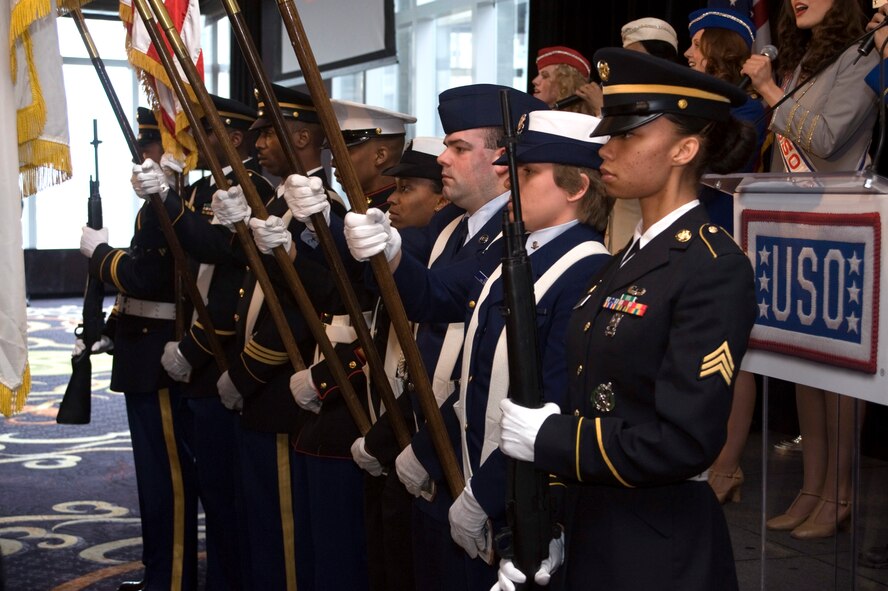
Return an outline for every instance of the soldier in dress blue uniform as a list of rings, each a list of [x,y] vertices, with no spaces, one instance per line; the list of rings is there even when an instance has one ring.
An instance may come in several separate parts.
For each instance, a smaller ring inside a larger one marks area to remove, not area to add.
[[[120,589],[130,591],[141,589],[197,589],[197,485],[189,434],[191,418],[176,382],[170,380],[160,363],[164,344],[173,339],[175,315],[174,272],[173,258],[159,229],[155,224],[145,225],[144,220],[151,207],[147,202],[137,213],[134,234],[128,249],[113,248],[108,243],[108,230],[83,227],[80,250],[89,260],[89,273],[99,280],[113,285],[119,294],[104,336],[98,345],[113,354],[111,389],[124,393],[136,470],[145,572],[143,581],[122,583]],[[140,144],[159,144],[159,132],[149,110],[140,110]],[[147,159],[146,164],[163,180],[164,175],[157,163]],[[159,181],[155,190],[164,195],[169,189],[165,181]]]
[[[546,582],[568,552],[562,571],[568,588],[709,590],[738,588],[731,545],[723,513],[704,473],[724,444],[733,386],[755,317],[754,280],[749,260],[724,230],[710,223],[696,197],[702,171],[727,172],[745,163],[754,145],[754,132],[730,116],[730,108],[747,100],[742,89],[707,75],[644,54],[618,49],[602,49],[594,58],[604,85],[603,121],[594,133],[611,137],[600,150],[602,179],[614,199],[640,198],[643,216],[632,241],[600,272],[577,303],[567,331],[567,406],[563,412],[553,403],[533,410],[502,400],[501,448],[505,454],[560,477],[567,483],[564,542],[550,544],[550,556],[535,577],[538,583]],[[510,590],[523,577],[509,561],[502,561],[498,587]]]
[[[207,562],[207,587],[215,589],[242,588],[237,510],[240,503],[237,487],[236,443],[239,417],[222,405],[216,385],[221,373],[214,359],[204,327],[196,318],[181,341],[171,341],[165,345],[161,363],[172,379],[182,383],[180,388],[193,417],[192,449],[197,466],[201,502],[205,513]],[[236,336],[234,316],[238,302],[238,289],[243,285],[246,268],[242,258],[234,255],[228,261],[217,254],[214,264],[194,262],[192,274],[203,297],[215,329],[215,337],[223,347],[229,346]],[[223,241],[226,251],[232,238],[229,232],[220,226],[210,227],[212,216],[210,200],[216,189],[215,179],[208,175],[186,190],[186,201],[171,190],[164,201],[175,231],[186,248],[198,243],[204,251],[218,240]],[[258,168],[249,154],[256,134],[248,130],[256,118],[255,109],[232,100],[212,95],[214,104],[225,126],[229,139],[247,167]],[[238,183],[216,134],[208,130],[211,148],[221,164],[229,182]],[[259,196],[264,202],[273,196],[274,189],[268,181],[254,170],[249,173]],[[153,210],[145,213],[146,224],[156,223]],[[137,183],[151,182],[144,173]],[[206,161],[202,153],[198,159],[199,166]]]

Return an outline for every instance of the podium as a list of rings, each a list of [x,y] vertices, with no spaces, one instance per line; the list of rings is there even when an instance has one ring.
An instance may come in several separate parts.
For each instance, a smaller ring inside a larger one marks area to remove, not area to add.
[[[882,220],[888,220],[888,179],[877,175],[840,173],[832,174],[762,174],[706,175],[702,181],[707,185],[734,195],[734,238],[749,256],[755,273],[755,290],[758,313],[742,368],[750,372],[832,391],[884,405],[888,402],[888,291],[881,263],[888,260],[888,244],[882,243]]]

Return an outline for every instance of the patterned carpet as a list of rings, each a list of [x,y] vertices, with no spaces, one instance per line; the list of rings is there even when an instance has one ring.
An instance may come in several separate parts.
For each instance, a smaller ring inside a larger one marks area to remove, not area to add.
[[[123,395],[108,390],[112,357],[102,354],[92,358],[93,375],[92,416],[89,425],[56,425],[55,416],[70,374],[70,354],[74,340],[73,331],[81,317],[80,303],[76,299],[32,301],[28,311],[29,351],[33,387],[24,411],[8,420],[0,416],[0,537],[7,591],[39,591],[116,590],[120,581],[141,578],[141,541],[135,476]],[[105,303],[108,310],[112,302],[109,297]]]

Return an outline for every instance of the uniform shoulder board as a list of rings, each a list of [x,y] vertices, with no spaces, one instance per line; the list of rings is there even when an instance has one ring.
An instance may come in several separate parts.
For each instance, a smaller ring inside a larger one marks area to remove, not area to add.
[[[708,223],[703,225],[698,229],[698,234],[714,258],[717,258],[722,255],[742,253],[741,249],[730,234],[723,228],[715,224]]]

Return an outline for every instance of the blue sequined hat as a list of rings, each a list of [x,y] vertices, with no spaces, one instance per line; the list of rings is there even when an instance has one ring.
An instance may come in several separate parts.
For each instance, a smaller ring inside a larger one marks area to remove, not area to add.
[[[608,137],[590,137],[600,121],[598,117],[572,112],[547,110],[530,112],[525,120],[518,124],[518,139],[515,150],[516,161],[520,163],[548,163],[568,165],[598,169],[602,161],[598,154],[600,147],[607,141]],[[493,163],[502,166],[508,163],[507,155],[503,155]]]
[[[756,27],[750,18],[741,12],[727,8],[714,9],[710,8],[703,8],[689,14],[689,33],[692,38],[700,30],[715,28],[726,29],[737,33],[746,42],[747,46],[751,48],[755,39]]]
[[[445,134],[471,129],[490,127],[502,127],[503,121],[500,93],[504,89],[509,92],[510,111],[513,127],[517,127],[517,123],[521,116],[531,111],[549,109],[544,102],[528,94],[506,86],[487,84],[474,84],[446,90],[439,95],[438,111]]]
[[[602,84],[603,96],[602,121],[595,130],[594,136],[621,134],[653,120],[664,113],[670,113],[720,121],[729,120],[731,108],[744,104],[748,98],[743,89],[710,75],[695,71],[688,67],[643,53],[619,48],[605,48],[596,52],[594,59]]]

